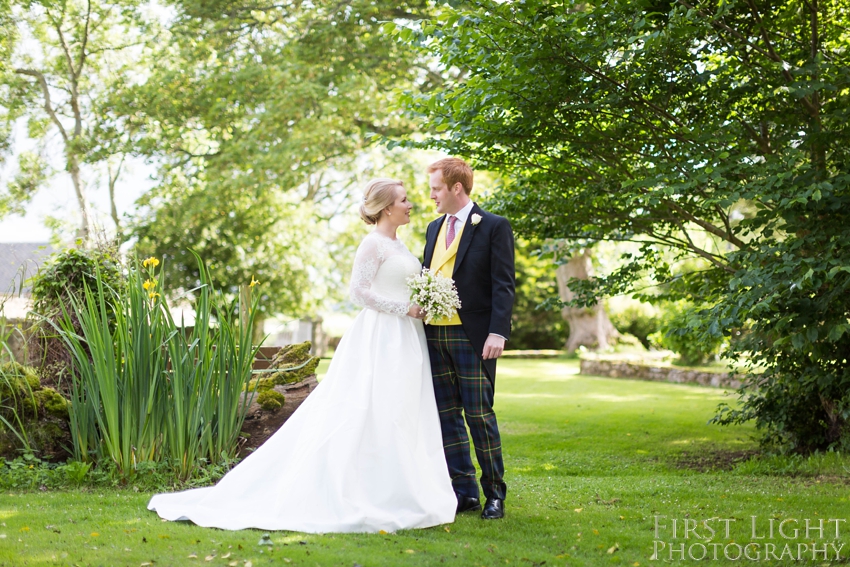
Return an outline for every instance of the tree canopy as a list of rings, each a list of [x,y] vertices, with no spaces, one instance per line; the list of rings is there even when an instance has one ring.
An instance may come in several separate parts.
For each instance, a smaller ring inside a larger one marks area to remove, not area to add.
[[[115,156],[99,148],[103,129],[114,129],[110,116],[103,112],[103,105],[117,86],[133,81],[138,72],[136,65],[146,43],[157,36],[157,21],[147,16],[138,2],[120,0],[114,1],[68,0],[61,2],[33,0],[10,0],[0,4],[0,117],[5,123],[0,129],[0,153],[17,155],[13,175],[0,195],[0,216],[22,213],[23,208],[54,174],[50,162],[51,144],[58,144],[62,167],[71,178],[80,215],[78,235],[85,240],[89,239],[94,224],[88,194],[91,182],[84,169],[85,164],[104,166],[109,170],[111,190],[120,167],[110,162]],[[15,123],[26,122],[26,139],[15,140]]]
[[[208,259],[214,280],[232,288],[255,277],[264,283],[265,296],[260,306],[267,311],[296,314],[309,308],[310,289],[320,289],[321,274],[332,271],[334,255],[345,242],[328,229],[328,221],[351,203],[352,186],[345,178],[363,167],[363,154],[378,133],[399,135],[410,130],[410,124],[396,108],[394,86],[426,87],[440,75],[416,67],[415,52],[380,33],[383,20],[413,21],[426,15],[427,2],[273,2],[251,0],[225,3],[175,2],[168,38],[150,60],[150,76],[142,83],[130,84],[115,93],[110,110],[127,139],[106,137],[105,146],[126,144],[129,150],[159,161],[161,184],[143,199],[141,211],[131,231],[142,254],[167,255],[166,276],[175,285],[191,288],[198,282],[197,264],[187,249],[192,248]]]
[[[132,242],[137,255],[164,257],[165,277],[173,288],[193,289],[201,278],[191,248],[203,256],[215,281],[229,292],[255,278],[264,294],[261,308],[268,313],[304,314],[315,308],[315,301],[338,287],[340,259],[353,242],[332,229],[330,220],[351,207],[358,172],[368,170],[376,134],[401,135],[415,127],[400,111],[394,88],[429,89],[442,80],[441,74],[419,63],[418,53],[381,33],[384,21],[414,22],[428,16],[434,7],[425,0],[394,2],[317,0],[313,2],[253,0],[219,1],[170,0],[149,4],[120,0],[115,2],[12,0],[0,3],[0,121],[0,157],[14,155],[16,161],[4,168],[0,214],[18,214],[50,178],[57,153],[75,188],[81,218],[79,235],[87,242],[93,224],[90,195],[101,173],[108,186],[119,240]],[[114,198],[125,156],[147,161],[156,169],[154,188],[140,199],[126,226],[120,226]]]
[[[846,359],[850,349],[850,190],[850,129],[849,3],[819,0],[696,2],[689,0],[550,3],[536,0],[509,3],[481,0],[442,9],[438,16],[416,28],[394,27],[400,37],[436,56],[443,67],[459,69],[461,78],[432,93],[407,96],[410,111],[428,122],[435,136],[418,144],[473,158],[477,166],[505,172],[511,179],[489,206],[510,218],[521,236],[574,241],[629,240],[642,245],[613,273],[574,287],[581,292],[574,301],[588,305],[600,295],[631,291],[638,279],[649,277],[661,286],[662,297],[691,299],[704,307],[688,319],[688,328],[709,338],[724,334],[732,340],[729,355],[748,363],[752,371],[738,409],[724,408],[717,420],[726,423],[755,419],[768,441],[798,451],[850,445],[850,372]],[[700,258],[697,269],[684,269],[675,259]],[[671,263],[660,250],[678,252]]]

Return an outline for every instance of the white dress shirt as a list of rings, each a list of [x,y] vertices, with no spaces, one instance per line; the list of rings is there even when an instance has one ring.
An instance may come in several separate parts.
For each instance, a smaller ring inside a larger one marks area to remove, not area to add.
[[[460,228],[464,226],[469,216],[474,205],[474,203],[470,200],[465,206],[453,215],[456,217],[455,224],[454,229],[455,227],[454,233],[457,235],[460,229]],[[450,215],[446,215],[446,221],[447,223]],[[448,234],[448,226],[447,226],[446,234]]]

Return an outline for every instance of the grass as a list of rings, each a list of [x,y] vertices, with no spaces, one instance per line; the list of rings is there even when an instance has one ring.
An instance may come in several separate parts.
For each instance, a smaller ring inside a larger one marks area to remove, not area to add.
[[[807,459],[747,459],[756,448],[751,427],[723,428],[706,424],[718,402],[725,398],[721,390],[691,386],[579,376],[576,360],[501,360],[496,407],[503,436],[508,485],[505,520],[486,523],[473,514],[460,515],[452,525],[389,534],[309,535],[284,532],[271,533],[272,547],[258,547],[261,531],[224,532],[181,523],[165,523],[144,508],[151,494],[127,489],[0,493],[0,562],[0,566],[39,565],[262,565],[433,565],[439,563],[468,566],[522,565],[652,565],[671,561],[666,547],[653,562],[655,516],[660,516],[658,542],[681,544],[698,558],[704,548],[711,565],[734,565],[749,559],[725,560],[724,550],[735,558],[739,544],[759,542],[760,560],[765,561],[765,542],[775,546],[765,565],[805,563],[812,551],[797,554],[801,546],[833,544],[834,523],[827,523],[822,539],[817,532],[803,533],[806,518],[816,528],[820,519],[850,519],[848,489],[850,459],[833,454]],[[763,540],[752,539],[750,517],[756,516],[757,535],[766,535],[772,519],[776,531],[781,520],[785,535]],[[839,544],[850,543],[848,522],[839,523]],[[699,522],[686,540],[681,529],[686,520]],[[834,548],[828,548],[827,562],[819,554],[817,564],[836,564]],[[711,542],[695,538],[708,535],[703,520],[718,533]],[[850,544],[840,551],[842,563],[850,553]],[[726,538],[721,520],[728,521],[730,532]],[[672,562],[698,564],[693,560],[679,561],[678,552]],[[802,529],[792,538],[794,527]]]

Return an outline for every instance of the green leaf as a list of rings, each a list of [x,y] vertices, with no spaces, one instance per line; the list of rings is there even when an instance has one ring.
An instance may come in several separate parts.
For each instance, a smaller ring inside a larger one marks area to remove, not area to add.
[[[847,331],[850,325],[844,324],[838,324],[831,327],[827,336],[828,340],[832,342],[838,341]]]

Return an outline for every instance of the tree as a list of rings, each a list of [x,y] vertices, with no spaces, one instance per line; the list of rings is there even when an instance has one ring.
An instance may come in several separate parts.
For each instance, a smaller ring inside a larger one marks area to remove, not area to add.
[[[731,355],[750,365],[751,374],[741,393],[741,407],[723,409],[717,421],[731,423],[754,419],[767,440],[785,449],[806,450],[850,446],[850,369],[845,362],[850,348],[850,248],[850,134],[847,118],[850,89],[848,14],[843,2],[734,0],[713,5],[689,0],[592,2],[556,4],[534,0],[512,3],[478,0],[456,9],[447,7],[418,30],[399,31],[428,48],[444,67],[465,70],[464,78],[426,95],[410,95],[406,103],[440,135],[425,144],[474,159],[479,166],[505,172],[513,181],[490,206],[509,217],[521,235],[572,241],[637,241],[641,251],[625,256],[623,267],[604,277],[570,283],[576,306],[591,305],[602,295],[631,291],[633,282],[647,276],[665,285],[658,299],[689,299],[706,307],[688,320],[689,332],[732,337]],[[702,261],[697,269],[684,272],[666,260],[662,250]]]
[[[565,341],[571,330],[565,319],[557,310],[544,308],[543,304],[549,299],[558,295],[558,283],[552,258],[538,253],[542,247],[540,243],[520,239],[516,239],[515,261],[516,269],[516,292],[511,321],[511,338],[508,344],[509,348],[518,350],[533,349],[560,349],[564,347]]]
[[[602,350],[606,349],[619,337],[619,333],[610,320],[604,307],[600,301],[590,305],[577,307],[571,305],[576,294],[570,288],[570,283],[574,280],[587,281],[594,277],[591,251],[585,248],[571,255],[568,261],[559,265],[556,270],[559,295],[563,302],[562,315],[569,325],[570,332],[565,347],[568,352],[573,352],[580,346],[596,347]]]
[[[8,153],[15,147],[12,142],[13,126],[18,119],[26,118],[28,135],[37,144],[35,149],[20,148],[17,161],[17,172],[0,197],[0,215],[23,213],[23,208],[50,177],[49,152],[50,140],[57,139],[61,150],[63,167],[72,180],[80,215],[79,236],[86,240],[90,238],[93,222],[87,191],[84,164],[103,164],[112,157],[96,151],[97,133],[106,127],[100,106],[115,84],[131,81],[134,59],[143,48],[143,41],[152,37],[155,31],[152,23],[144,20],[134,2],[93,2],[89,0],[67,0],[59,3],[34,0],[14,0],[5,11],[0,8],[4,33],[0,71],[0,103],[7,126],[0,134],[2,150]],[[114,182],[110,179],[111,198],[114,204]]]
[[[240,287],[254,281],[261,282],[255,293],[259,293],[259,317],[284,312],[299,314],[320,294],[310,294],[309,268],[322,269],[322,239],[310,222],[313,217],[310,207],[286,200],[278,193],[245,187],[244,191],[211,191],[202,181],[173,176],[140,199],[141,211],[134,219],[129,231],[137,238],[135,252],[140,257],[154,256],[163,260],[162,275],[171,289],[193,290],[201,283],[197,262],[191,264],[195,252],[210,263],[207,268],[215,284],[231,298],[238,297]]]
[[[210,263],[214,280],[231,290],[253,275],[264,282],[262,307],[271,313],[302,314],[312,308],[309,300],[339,284],[336,267],[350,243],[329,226],[331,220],[354,205],[353,195],[360,195],[356,180],[375,133],[402,134],[412,127],[395,107],[393,85],[426,85],[440,75],[417,69],[413,51],[380,34],[381,22],[390,18],[415,19],[428,6],[426,2],[319,1],[311,3],[252,0],[226,3],[175,2],[169,38],[151,59],[151,76],[143,83],[130,85],[114,95],[109,112],[129,138],[126,148],[161,162],[161,184],[141,202],[143,208],[129,236],[137,238],[139,254],[168,255],[166,276],[187,289],[197,284],[197,264],[185,249],[194,248]]]

